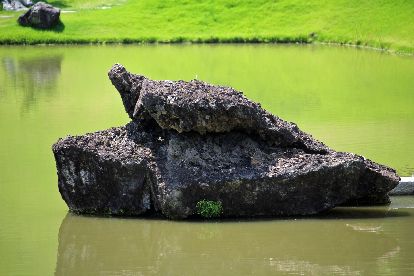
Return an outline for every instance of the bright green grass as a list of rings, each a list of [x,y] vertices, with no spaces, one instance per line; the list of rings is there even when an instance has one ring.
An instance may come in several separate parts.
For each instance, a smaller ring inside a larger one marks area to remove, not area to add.
[[[184,0],[125,0],[121,1],[85,0],[52,0],[48,2],[57,5],[66,10],[77,11],[73,13],[63,13],[61,16],[64,26],[59,26],[53,31],[42,31],[19,27],[16,22],[18,13],[0,12],[1,17],[12,15],[12,18],[0,18],[0,43],[26,43],[30,44],[41,43],[138,42],[310,42],[331,42],[370,46],[401,52],[414,53],[414,0],[305,0],[214,0],[206,1]],[[110,5],[110,9],[101,9]]]

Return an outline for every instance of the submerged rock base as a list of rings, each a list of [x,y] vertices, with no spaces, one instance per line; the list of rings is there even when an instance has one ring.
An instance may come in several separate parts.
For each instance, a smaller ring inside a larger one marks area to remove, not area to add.
[[[221,131],[196,131],[203,122],[195,115],[189,117],[179,108],[185,105],[174,106],[174,98],[153,105],[148,101],[148,109],[141,109],[141,116],[130,115],[133,120],[125,126],[80,136],[61,139],[53,146],[58,172],[58,188],[70,210],[80,213],[138,216],[148,213],[157,213],[173,219],[184,219],[197,214],[196,205],[201,200],[221,201],[223,217],[289,216],[314,214],[348,202],[383,203],[388,200],[387,193],[398,184],[399,178],[393,170],[351,153],[335,152],[299,129],[293,124],[284,121],[255,106],[264,116],[254,117],[246,130],[239,125],[224,132],[218,116],[210,125]],[[252,126],[260,125],[265,116],[272,116],[269,125],[275,122],[279,127],[268,131],[253,129]],[[120,74],[126,86],[143,80],[135,75],[130,74],[133,78]],[[142,96],[144,86],[126,89],[121,94],[137,90]],[[181,119],[185,121],[188,131],[177,130]],[[220,114],[224,121],[229,121],[225,106]],[[168,110],[177,110],[172,117],[168,121]],[[221,94],[217,93],[215,101],[215,105],[220,100]],[[204,101],[203,112],[207,116],[208,110]],[[194,112],[200,107],[193,103],[191,107]],[[276,131],[281,131],[283,135],[271,136]],[[138,97],[129,97],[140,104]],[[188,94],[195,88],[185,88]],[[161,117],[164,123],[157,123]],[[213,95],[206,92],[208,98]],[[175,126],[168,127],[167,122]],[[146,94],[151,96],[151,89]],[[269,136],[274,139],[264,139]]]

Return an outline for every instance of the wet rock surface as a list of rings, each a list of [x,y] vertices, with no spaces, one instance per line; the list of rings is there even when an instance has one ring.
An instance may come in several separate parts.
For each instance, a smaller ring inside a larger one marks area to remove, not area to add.
[[[58,171],[59,189],[70,210],[82,213],[128,215],[155,213],[174,219],[181,219],[196,216],[196,203],[202,200],[221,201],[223,208],[222,217],[286,216],[315,214],[342,204],[353,202],[382,203],[388,201],[387,193],[398,184],[399,178],[393,170],[351,153],[335,152],[302,131],[295,125],[270,114],[232,88],[210,85],[200,81],[152,81],[143,76],[130,74],[120,65],[115,65],[109,73],[110,79],[121,95],[125,108],[132,121],[125,126],[76,137],[61,138],[53,147]]]
[[[18,18],[18,23],[22,26],[28,26],[41,29],[49,29],[55,26],[59,23],[60,15],[60,9],[56,8],[51,5],[47,4],[43,2],[38,2],[29,9],[29,10]]]

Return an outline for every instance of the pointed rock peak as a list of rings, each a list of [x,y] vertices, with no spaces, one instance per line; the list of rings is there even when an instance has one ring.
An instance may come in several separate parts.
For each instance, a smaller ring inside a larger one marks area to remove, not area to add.
[[[125,110],[128,114],[131,119],[133,118],[134,109],[140,94],[142,83],[145,79],[145,77],[140,75],[132,74],[127,71],[123,65],[117,63],[109,70],[108,75],[112,83],[119,92],[122,99]]]

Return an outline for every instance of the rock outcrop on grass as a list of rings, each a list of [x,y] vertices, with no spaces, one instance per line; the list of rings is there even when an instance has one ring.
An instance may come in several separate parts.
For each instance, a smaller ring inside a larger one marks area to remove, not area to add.
[[[38,2],[30,8],[25,14],[21,15],[18,19],[18,23],[22,26],[28,26],[40,29],[48,29],[52,28],[58,24],[60,20],[60,9],[56,8],[51,5],[47,4],[43,2]]]
[[[160,214],[173,219],[181,219],[195,216],[198,212],[197,203],[203,200],[220,202],[222,209],[221,217],[242,217],[312,215],[348,202],[375,204],[388,202],[387,193],[398,184],[399,178],[394,170],[351,153],[336,152],[299,129],[295,124],[287,122],[267,112],[232,88],[212,85],[197,80],[189,81],[155,81],[142,76],[129,73],[122,65],[115,64],[109,72],[110,79],[121,95],[125,108],[132,121],[125,126],[74,137],[70,136],[60,140],[53,146],[58,172],[59,189],[70,210],[81,213],[137,216],[147,214]]]

